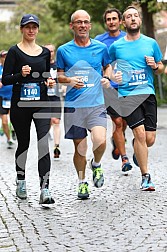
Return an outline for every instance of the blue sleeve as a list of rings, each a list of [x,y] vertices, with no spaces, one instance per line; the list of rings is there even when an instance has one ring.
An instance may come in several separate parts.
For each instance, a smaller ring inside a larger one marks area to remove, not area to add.
[[[64,59],[62,53],[62,49],[59,47],[57,50],[56,58],[57,62],[57,68],[60,69],[65,69],[65,64]]]
[[[107,45],[104,49],[103,63],[103,65],[104,67],[109,64],[111,63],[111,61],[108,50]]]
[[[109,54],[111,61],[112,62],[116,60],[115,49],[114,43],[110,45],[112,46],[109,47]]]
[[[98,40],[100,41],[99,37],[100,39],[100,35],[95,35],[97,36],[93,39]]]

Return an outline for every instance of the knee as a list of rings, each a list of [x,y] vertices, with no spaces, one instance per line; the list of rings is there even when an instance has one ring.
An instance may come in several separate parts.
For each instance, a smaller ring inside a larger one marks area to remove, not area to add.
[[[138,127],[133,130],[134,136],[136,141],[138,141],[142,143],[146,141],[146,134],[144,128],[145,127],[140,127],[138,128]]]
[[[121,117],[117,117],[119,118],[114,118],[113,121],[114,127],[116,131],[118,128],[118,130],[123,128],[123,121]]]
[[[92,138],[92,140],[93,144],[98,146],[106,144],[105,143],[106,139],[106,135],[100,134],[97,135]]]
[[[91,140],[93,144],[93,150],[100,149],[98,148],[102,149],[101,148],[103,149],[106,144],[106,129],[104,127],[98,126],[100,127],[96,127],[93,131],[92,129],[91,136]]]

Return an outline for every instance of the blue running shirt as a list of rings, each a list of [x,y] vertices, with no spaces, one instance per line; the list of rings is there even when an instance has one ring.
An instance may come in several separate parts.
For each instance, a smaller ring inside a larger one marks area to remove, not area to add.
[[[110,36],[109,32],[106,32],[102,34],[96,36],[95,39],[107,45],[108,49],[111,45],[111,44],[118,40],[126,35],[126,32],[122,31],[121,29],[119,35],[115,37],[111,36]],[[112,87],[117,88],[118,88],[118,84],[112,81],[110,83]]]
[[[154,57],[156,63],[162,60],[162,54],[158,44],[153,38],[148,37],[142,34],[139,39],[134,41],[128,41],[123,38],[120,39],[111,45],[109,49],[109,54],[113,64],[114,62],[117,66],[117,69],[123,72],[123,82],[119,86],[118,90],[119,92],[119,96],[127,96],[145,94],[155,94],[155,91],[153,81],[153,71],[150,66],[146,64],[145,56],[150,56]]]
[[[118,40],[126,35],[126,32],[125,32],[121,30],[120,29],[120,34],[117,36],[116,37],[110,36],[109,32],[106,32],[102,34],[97,35],[95,38],[97,40],[107,45],[108,49],[109,48],[111,44]]]
[[[101,83],[101,77],[102,67],[108,65],[111,61],[109,57],[108,50],[106,45],[98,41],[91,39],[91,44],[86,47],[82,47],[75,44],[74,40],[71,41],[65,44],[60,46],[57,50],[57,68],[65,70],[65,75],[68,77],[80,76],[83,81],[85,85],[83,88],[79,89],[74,88],[70,86],[67,86],[67,90],[65,100],[65,106],[68,107],[82,108],[85,107],[92,107],[104,104],[103,90]]]

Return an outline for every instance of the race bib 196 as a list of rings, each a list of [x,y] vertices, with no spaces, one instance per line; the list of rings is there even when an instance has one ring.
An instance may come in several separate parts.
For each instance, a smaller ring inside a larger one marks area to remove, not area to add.
[[[74,72],[75,77],[76,76],[79,76],[80,82],[81,80],[84,84],[84,87],[89,88],[94,87],[93,79],[91,77],[91,72],[88,68],[87,70],[78,70]]]

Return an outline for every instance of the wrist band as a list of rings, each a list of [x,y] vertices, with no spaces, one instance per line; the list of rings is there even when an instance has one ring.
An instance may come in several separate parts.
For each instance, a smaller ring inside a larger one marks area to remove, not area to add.
[[[157,67],[154,69],[152,70],[154,71],[158,70],[159,66],[158,64]]]
[[[103,76],[103,78],[105,78],[109,80],[110,81],[112,80],[107,76]]]

